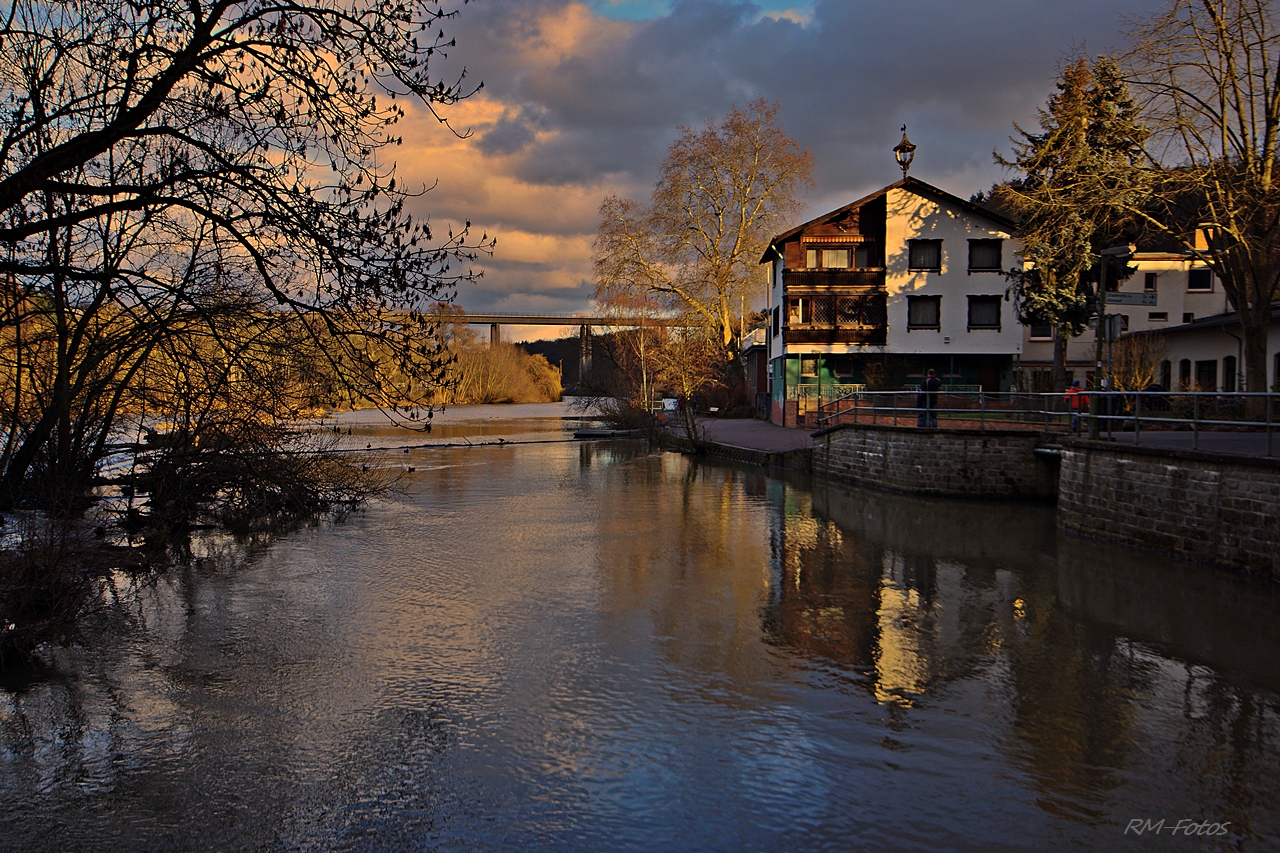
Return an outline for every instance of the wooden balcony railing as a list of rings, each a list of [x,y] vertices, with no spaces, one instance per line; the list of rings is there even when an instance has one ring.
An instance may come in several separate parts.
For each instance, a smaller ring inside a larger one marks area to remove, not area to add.
[[[784,287],[789,291],[795,289],[809,290],[835,288],[883,288],[885,284],[885,270],[881,268],[860,268],[856,269],[785,269],[783,275]]]

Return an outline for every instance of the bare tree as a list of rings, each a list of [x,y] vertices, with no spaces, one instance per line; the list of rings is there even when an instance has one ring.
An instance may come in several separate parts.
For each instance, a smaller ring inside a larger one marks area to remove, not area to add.
[[[712,334],[726,356],[735,356],[742,297],[749,298],[748,282],[757,274],[757,262],[769,238],[800,211],[800,194],[811,185],[812,157],[776,123],[779,106],[758,98],[744,109],[734,108],[716,125],[710,121],[699,131],[684,126],[668,151],[648,206],[612,195],[601,204],[601,223],[595,243],[596,297],[603,303],[648,293],[668,311],[692,314]]]
[[[1276,184],[1277,139],[1280,134],[1280,15],[1271,0],[1170,0],[1163,14],[1137,22],[1132,29],[1133,47],[1128,57],[1135,85],[1146,93],[1145,115],[1154,132],[1148,149],[1154,168],[1137,170],[1133,180],[1146,186],[1148,203],[1133,208],[1151,230],[1174,238],[1199,260],[1213,268],[1241,322],[1247,390],[1266,391],[1268,327],[1273,306],[1280,294],[1280,196]],[[1196,232],[1202,233],[1208,249],[1197,249]]]
[[[121,412],[139,406],[141,384],[158,357],[197,330],[210,341],[226,338],[231,315],[248,328],[292,316],[291,334],[310,337],[312,355],[329,363],[332,397],[384,404],[429,397],[448,360],[427,307],[470,276],[467,263],[489,240],[468,242],[465,226],[441,239],[404,209],[413,192],[399,183],[385,153],[401,141],[395,133],[405,97],[430,112],[468,95],[461,76],[449,84],[430,76],[427,64],[453,46],[441,27],[452,15],[435,0],[69,0],[14,0],[0,31],[0,270],[7,284],[0,324],[8,350],[0,506],[48,499],[37,486],[57,481],[61,501],[82,493]],[[231,381],[251,350],[240,350],[240,365],[203,375],[205,380]]]
[[[1114,344],[1110,374],[1115,391],[1145,391],[1155,382],[1160,364],[1166,356],[1167,349],[1164,337],[1156,332],[1125,336]]]

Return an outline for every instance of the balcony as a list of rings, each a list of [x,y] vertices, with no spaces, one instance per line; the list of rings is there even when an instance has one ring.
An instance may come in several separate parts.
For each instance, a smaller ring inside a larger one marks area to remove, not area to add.
[[[784,342],[788,344],[851,344],[884,345],[887,340],[887,294],[882,291],[858,295],[807,295],[794,298],[783,333]]]
[[[785,290],[868,289],[874,288],[883,289],[885,285],[885,268],[852,268],[848,269],[784,269],[784,286]]]

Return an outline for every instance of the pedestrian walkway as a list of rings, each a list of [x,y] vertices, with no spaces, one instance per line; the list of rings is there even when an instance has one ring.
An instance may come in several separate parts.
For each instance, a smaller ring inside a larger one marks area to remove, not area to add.
[[[771,453],[783,453],[800,449],[812,448],[813,441],[810,429],[785,428],[757,419],[727,419],[699,418],[698,427],[704,429],[707,440],[727,446]]]

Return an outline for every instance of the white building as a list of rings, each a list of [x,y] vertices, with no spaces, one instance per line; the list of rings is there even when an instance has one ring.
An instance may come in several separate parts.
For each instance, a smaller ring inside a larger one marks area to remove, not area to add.
[[[932,367],[947,385],[979,386],[990,391],[1009,390],[1024,343],[1024,331],[1008,298],[1004,271],[1017,264],[1019,245],[1012,238],[1013,223],[1000,215],[909,176],[870,195],[814,219],[775,237],[760,262],[771,264],[768,348],[773,421],[791,424],[849,385],[869,384],[891,389],[916,386]]]
[[[1140,249],[1129,262],[1138,271],[1114,289],[1109,288],[1107,314],[1120,314],[1124,333],[1160,333],[1165,343],[1165,358],[1157,369],[1155,381],[1167,390],[1195,386],[1203,390],[1233,391],[1243,388],[1243,366],[1239,326],[1221,283],[1209,268],[1187,253],[1176,251],[1144,251]],[[1028,325],[1017,385],[1027,390],[1052,391],[1053,329],[1047,325]],[[1096,356],[1095,331],[1089,330],[1068,342],[1066,358],[1068,377],[1092,383]],[[1273,322],[1269,340],[1270,349],[1268,386],[1274,384],[1280,374],[1280,337]]]

